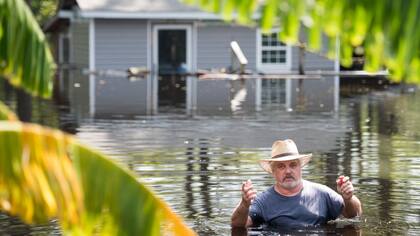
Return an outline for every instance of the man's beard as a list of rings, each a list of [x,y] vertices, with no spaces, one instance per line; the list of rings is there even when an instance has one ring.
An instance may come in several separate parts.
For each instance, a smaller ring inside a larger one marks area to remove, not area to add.
[[[296,187],[300,184],[301,180],[300,179],[298,180],[294,177],[291,175],[286,175],[284,179],[283,177],[283,181],[279,184],[284,188],[290,190]],[[288,180],[286,183],[285,180],[288,179]],[[290,181],[291,180],[293,181]]]

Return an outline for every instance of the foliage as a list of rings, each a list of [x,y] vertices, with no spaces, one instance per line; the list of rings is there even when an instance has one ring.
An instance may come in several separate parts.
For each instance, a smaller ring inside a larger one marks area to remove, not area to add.
[[[97,233],[108,235],[161,235],[161,221],[165,221],[165,229],[178,235],[193,235],[192,231],[183,224],[180,218],[175,215],[166,204],[157,197],[131,174],[100,153],[87,148],[72,137],[61,132],[36,125],[9,121],[0,121],[0,208],[20,217],[26,222],[44,222],[53,217],[58,217],[65,232],[86,235]]]
[[[31,13],[29,9],[22,0],[0,0],[0,74],[10,81],[12,85],[21,87],[29,93],[33,95],[44,97],[50,97],[52,92],[52,78],[55,72],[55,65],[45,37]]]
[[[26,2],[28,3],[28,4],[31,9],[33,14],[40,25],[43,25],[50,18],[55,14],[58,3],[58,0],[31,0]]]
[[[14,121],[18,120],[15,114],[6,106],[2,103],[0,101],[0,120],[7,120]]]
[[[176,235],[195,235],[170,208],[132,174],[102,154],[81,144],[73,137],[59,131],[32,124],[27,124],[17,121],[16,116],[0,101],[0,154],[0,210],[6,211],[13,215],[17,215],[27,223],[43,223],[54,217],[58,219],[65,233],[77,235],[90,235],[94,234],[113,235],[158,235],[170,233]],[[47,97],[51,95],[54,64],[44,36],[28,8],[22,0],[0,0],[0,76],[9,80],[14,86],[21,87],[32,94]]]
[[[308,49],[314,51],[320,51],[324,33],[329,39],[329,49],[328,56],[331,58],[335,56],[336,38],[340,40],[340,60],[342,65],[351,66],[353,49],[358,47],[363,49],[365,57],[365,70],[374,71],[381,69],[384,65],[389,71],[393,80],[420,83],[420,0],[410,0],[399,1],[391,0],[290,0],[286,1],[270,0],[183,0],[184,2],[201,6],[205,10],[220,13],[227,21],[236,18],[239,23],[251,25],[258,24],[266,33],[273,27],[280,27],[279,39],[290,44],[298,44],[299,33],[306,34],[308,41]]]

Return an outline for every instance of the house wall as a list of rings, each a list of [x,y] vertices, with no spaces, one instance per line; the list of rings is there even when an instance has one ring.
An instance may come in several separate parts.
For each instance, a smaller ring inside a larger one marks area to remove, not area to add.
[[[72,63],[79,68],[83,69],[89,67],[89,21],[86,20],[82,21],[76,21],[72,22],[70,29],[71,35],[71,42],[72,48],[71,46],[72,53],[71,57],[72,59]]]
[[[125,71],[130,67],[147,67],[147,21],[141,20],[95,19],[95,68],[98,70],[114,70]],[[150,79],[143,79],[134,81],[130,81],[125,77],[97,77],[95,87],[96,98],[95,105],[95,114],[146,114],[147,110],[147,84]]]
[[[256,66],[256,30],[248,27],[236,26],[229,25],[219,22],[207,22],[198,24],[197,31],[197,69],[217,69],[228,68],[231,64],[231,56],[230,41],[237,41],[248,61],[247,69],[255,70]],[[244,82],[236,81],[220,80],[222,81],[198,81],[197,86],[197,112],[200,113],[223,111],[223,112],[230,111],[234,112],[251,110],[255,110],[255,80],[249,80]]]
[[[130,67],[148,67],[148,48],[147,21],[143,20],[121,19],[94,19],[94,52],[95,62],[94,69],[99,70],[115,70],[124,71]],[[193,36],[195,43],[196,66],[198,69],[225,68],[231,64],[231,55],[230,42],[234,40],[238,42],[249,62],[247,68],[256,71],[256,29],[239,26],[228,25],[218,22],[197,22]],[[146,114],[150,108],[147,103],[152,94],[146,94],[151,78],[132,82],[124,77],[101,76],[95,78],[95,114]],[[241,85],[226,80],[224,81],[197,81],[197,111],[224,110],[232,110],[232,99],[245,95],[237,92],[246,87],[245,97],[240,99],[240,110],[255,110],[256,90],[255,80],[250,80]],[[295,81],[291,82],[291,104],[293,109],[304,101],[306,105],[311,104],[324,107],[333,104],[334,90],[334,84],[332,79],[321,79],[323,80],[305,81],[303,86]],[[89,68],[89,21],[74,21],[70,29],[71,35],[72,61],[79,68]],[[76,91],[73,101],[76,106],[89,107],[85,105],[89,98],[89,79],[79,71],[75,73],[73,84],[77,82],[78,86],[71,87]],[[306,71],[313,70],[334,70],[334,62],[316,54],[306,52],[304,67]],[[292,71],[298,71],[299,48],[292,47]],[[324,94],[324,98],[314,98],[315,94]],[[298,89],[300,93],[300,98],[296,98]],[[303,93],[305,98],[301,99]]]
[[[89,82],[88,75],[83,74],[83,70],[90,68],[89,67],[89,20],[77,20],[72,22],[69,29],[70,35],[70,49],[71,53],[70,57],[71,63],[75,69],[70,70],[69,91],[69,100],[72,105],[72,109],[75,109],[78,114],[89,114]]]
[[[331,71],[334,70],[334,61],[329,59],[322,55],[318,53],[314,53],[306,51],[305,50],[304,59],[304,70],[306,71],[323,70],[327,70]],[[299,61],[299,48],[297,47],[292,47],[292,71],[298,71]]]
[[[320,79],[308,79],[301,82],[294,80],[291,83],[291,108],[297,110],[324,111],[330,111],[334,109],[334,95],[335,91],[334,82],[334,77],[330,76],[324,76]],[[328,71],[334,71],[334,67],[335,61],[325,57],[328,47],[328,39],[324,36],[321,51],[322,52],[318,53],[305,52],[304,61],[304,71],[308,72],[309,71],[321,70]],[[298,71],[299,59],[299,47],[292,47],[292,71]],[[300,40],[303,42],[307,42],[306,35],[300,33]]]
[[[329,60],[326,56],[328,49],[328,39],[324,36],[321,47],[321,52],[317,53],[310,52],[305,50],[304,59],[304,71],[319,70],[325,70],[334,71],[334,60]],[[298,71],[299,61],[299,47],[292,47],[292,71]],[[302,42],[307,42],[307,36],[302,31],[299,36],[299,40]]]
[[[229,25],[222,23],[200,23],[197,28],[197,68],[201,69],[218,68],[226,68],[230,66],[231,62],[231,56],[230,41],[237,41],[248,61],[248,64],[246,68],[255,70],[256,66],[256,29],[246,27]]]

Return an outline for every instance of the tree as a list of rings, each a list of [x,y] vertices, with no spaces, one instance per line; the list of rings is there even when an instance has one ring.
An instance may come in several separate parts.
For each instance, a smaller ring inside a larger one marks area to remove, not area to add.
[[[58,3],[58,0],[25,0],[25,1],[30,8],[35,18],[41,26],[51,17],[55,14]]]
[[[65,234],[86,235],[96,234],[121,235],[159,235],[168,231],[176,235],[195,235],[171,209],[129,171],[121,167],[99,152],[81,144],[73,137],[62,132],[37,125],[19,122],[16,117],[5,105],[0,102],[0,209],[18,216],[27,223],[42,223],[54,217],[58,218]],[[33,95],[47,98],[51,96],[52,82],[55,66],[45,38],[29,9],[22,0],[0,0],[0,75],[13,85],[22,88]]]
[[[312,51],[320,51],[323,33],[329,38],[329,51],[327,56],[331,58],[335,56],[337,38],[340,43],[340,61],[343,66],[351,66],[353,48],[360,47],[364,49],[365,61],[365,69],[369,71],[376,71],[384,67],[388,69],[393,80],[420,84],[420,0],[406,0],[402,1],[388,0],[292,0],[285,1],[271,0],[182,0],[189,4],[198,5],[205,10],[221,14],[227,20],[236,19],[239,23],[249,25],[259,25],[266,33],[274,26],[279,26],[281,30],[278,35],[279,39],[289,44],[297,44],[300,30],[306,34],[308,39],[308,49]]]

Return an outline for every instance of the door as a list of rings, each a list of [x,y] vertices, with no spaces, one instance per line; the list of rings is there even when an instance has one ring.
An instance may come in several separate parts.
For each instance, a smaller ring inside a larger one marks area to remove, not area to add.
[[[157,103],[159,112],[161,112],[173,108],[186,108],[187,88],[187,79],[186,72],[190,71],[190,60],[189,56],[190,52],[190,26],[186,25],[155,25],[154,30],[155,39],[154,58],[154,63],[156,67],[155,71],[156,75],[155,77],[156,83]]]

